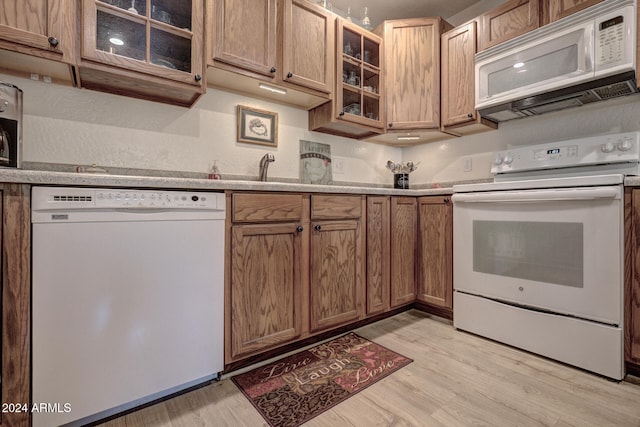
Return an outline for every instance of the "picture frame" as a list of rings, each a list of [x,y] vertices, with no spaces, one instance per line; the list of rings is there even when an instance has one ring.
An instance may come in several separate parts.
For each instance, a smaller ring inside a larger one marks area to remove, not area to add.
[[[278,114],[274,112],[238,105],[237,108],[237,138],[238,142],[247,143],[277,147],[278,127]]]

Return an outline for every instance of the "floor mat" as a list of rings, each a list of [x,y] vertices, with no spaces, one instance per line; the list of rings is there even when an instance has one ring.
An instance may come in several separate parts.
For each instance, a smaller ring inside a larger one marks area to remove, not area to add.
[[[293,427],[298,426],[413,361],[354,333],[350,333],[296,354],[231,378],[270,425],[274,427]]]

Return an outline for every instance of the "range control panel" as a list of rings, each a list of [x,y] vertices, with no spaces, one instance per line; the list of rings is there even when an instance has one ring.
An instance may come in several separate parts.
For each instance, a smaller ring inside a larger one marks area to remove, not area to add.
[[[636,164],[640,162],[640,132],[629,132],[617,134],[604,135],[529,146],[522,146],[494,153],[491,170],[493,174],[561,168],[607,164],[625,163]]]

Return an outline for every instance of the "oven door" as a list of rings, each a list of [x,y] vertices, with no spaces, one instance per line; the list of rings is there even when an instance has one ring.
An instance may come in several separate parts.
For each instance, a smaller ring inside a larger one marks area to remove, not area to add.
[[[462,193],[454,194],[454,288],[456,292],[463,292],[517,305],[568,315],[614,325],[622,324],[623,242],[623,222],[622,185],[584,188]]]

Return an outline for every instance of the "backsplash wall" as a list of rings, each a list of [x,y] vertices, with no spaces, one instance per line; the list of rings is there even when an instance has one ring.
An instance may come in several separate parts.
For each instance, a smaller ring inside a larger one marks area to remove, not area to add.
[[[408,160],[421,161],[419,168],[411,175],[411,183],[443,183],[478,180],[491,178],[490,169],[494,151],[506,149],[512,146],[552,142],[601,134],[640,131],[640,95],[630,96],[538,116],[515,120],[501,123],[498,130],[403,149],[403,157]],[[465,161],[471,161],[471,171],[465,173]]]
[[[490,179],[492,153],[512,145],[523,145],[561,140],[597,134],[640,130],[640,99],[638,95],[529,118],[502,123],[499,130],[411,147],[399,148],[370,143],[308,131],[308,117],[306,111],[218,90],[211,89],[190,109],[143,101],[125,97],[43,83],[0,74],[0,80],[15,84],[24,90],[24,160],[28,162],[63,163],[74,165],[90,165],[94,163],[102,167],[145,169],[206,173],[215,158],[223,175],[257,177],[260,158],[267,152],[272,152],[277,160],[269,166],[269,178],[274,179],[298,180],[299,176],[299,139],[330,144],[334,161],[333,181],[392,186],[392,175],[384,166],[388,160],[420,162],[418,170],[411,174],[410,184],[428,186],[434,184]],[[274,148],[236,142],[236,107],[238,103],[279,113],[278,146]],[[464,170],[470,162],[472,171]],[[343,171],[335,170],[339,162]]]
[[[379,145],[308,131],[308,113],[302,110],[210,88],[191,109],[138,100],[131,98],[33,81],[0,74],[0,80],[15,84],[24,91],[24,124],[23,129],[24,161],[78,165],[96,165],[107,168],[150,169],[206,173],[215,159],[223,175],[257,177],[260,158],[270,151],[277,159],[269,167],[269,179],[299,180],[299,139],[330,144],[334,161],[339,160],[343,171],[333,171],[333,181],[382,185],[392,185],[392,176],[384,166],[388,160],[401,161],[402,152],[400,148]],[[279,114],[278,147],[271,147],[236,142],[236,106],[239,104],[275,112]]]

